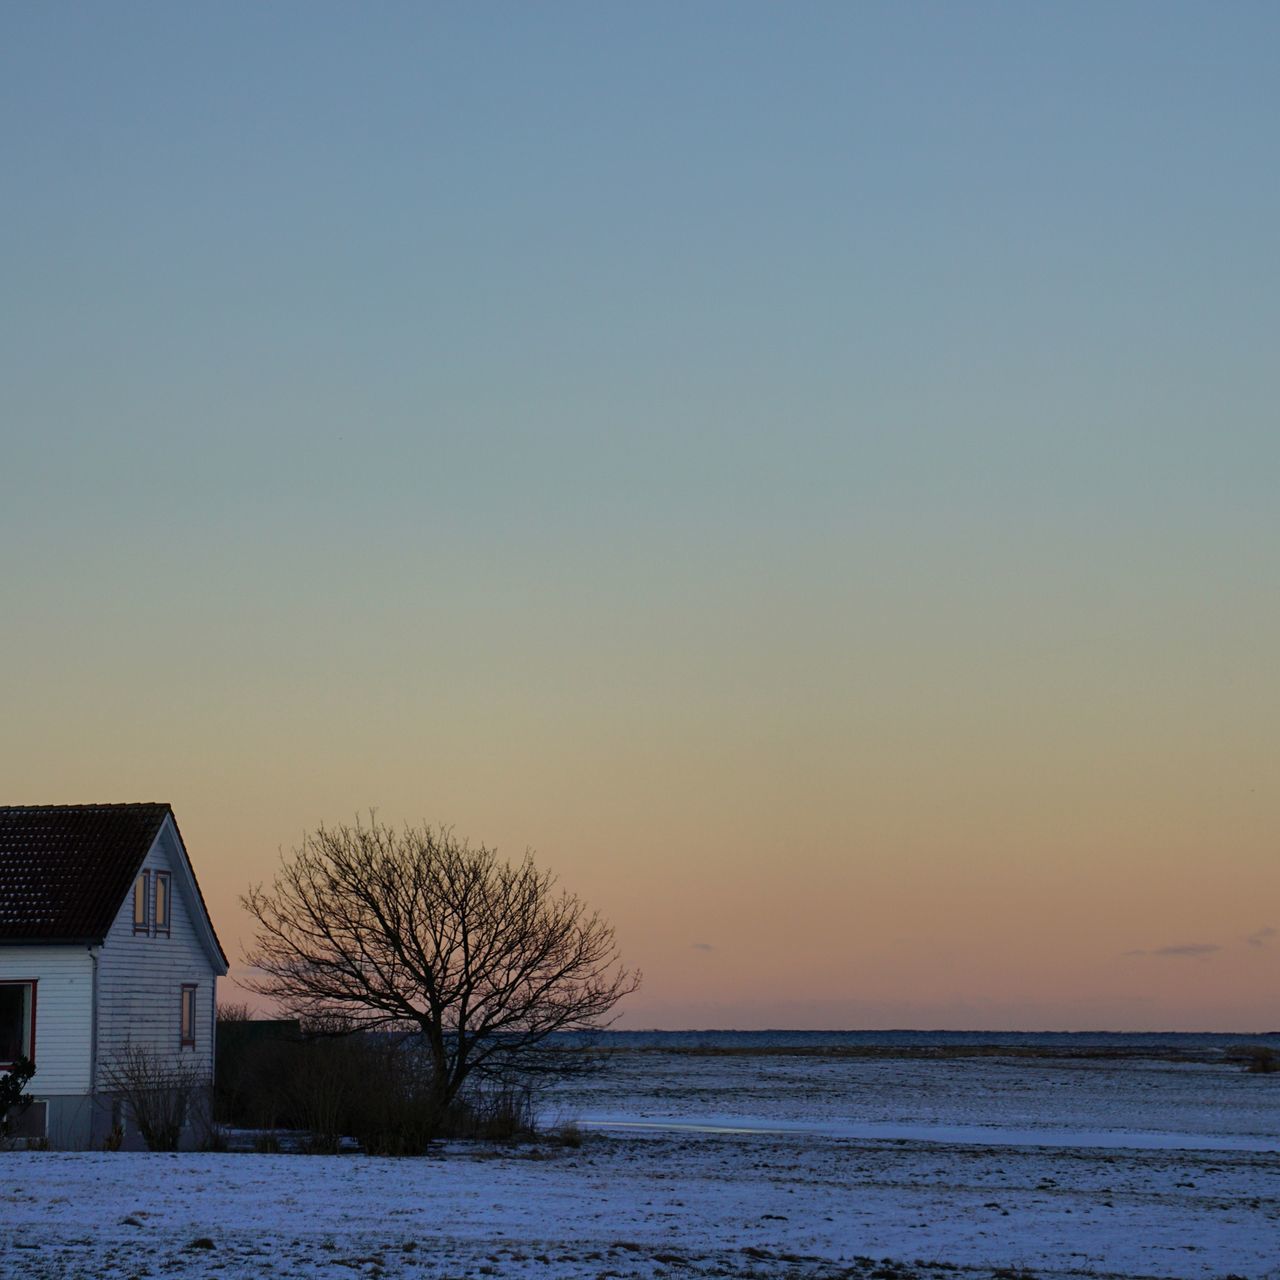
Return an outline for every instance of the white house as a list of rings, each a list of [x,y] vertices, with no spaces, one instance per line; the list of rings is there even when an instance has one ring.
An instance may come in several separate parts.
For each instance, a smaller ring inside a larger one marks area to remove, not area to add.
[[[228,968],[169,804],[0,807],[0,1072],[25,1055],[37,1068],[28,1090],[37,1103],[23,1118],[24,1128],[60,1148],[96,1147],[113,1125],[113,1100],[105,1086],[112,1063],[125,1045],[141,1046],[158,1061],[192,1067],[209,1083],[213,1082],[216,980]]]

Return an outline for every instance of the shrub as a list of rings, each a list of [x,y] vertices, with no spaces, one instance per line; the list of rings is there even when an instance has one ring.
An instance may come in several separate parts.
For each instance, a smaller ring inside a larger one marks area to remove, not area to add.
[[[576,1122],[568,1122],[560,1126],[553,1134],[553,1140],[558,1146],[574,1149],[581,1148],[583,1141],[582,1130]]]
[[[362,1085],[352,1102],[351,1131],[367,1154],[397,1156],[423,1154],[440,1127],[440,1103],[432,1069],[415,1045],[393,1037],[357,1037],[352,1046],[361,1069]]]
[[[1266,1047],[1258,1046],[1248,1055],[1245,1068],[1249,1073],[1262,1074],[1268,1074],[1280,1072],[1280,1053]]]
[[[447,1110],[439,1125],[439,1136],[445,1138],[497,1141],[508,1141],[533,1136],[535,1129],[535,1112],[532,1089],[527,1086],[504,1082],[473,1085],[466,1095],[456,1098]]]
[[[8,1071],[0,1075],[0,1139],[8,1136],[13,1122],[32,1104],[32,1097],[24,1090],[35,1073],[34,1065],[29,1058],[19,1057]]]
[[[105,1067],[104,1076],[106,1086],[126,1103],[148,1148],[153,1151],[173,1151],[177,1149],[192,1100],[201,1090],[201,1073],[197,1067],[165,1058],[144,1046],[130,1043]]]
[[[304,1130],[299,1149],[316,1154],[336,1154],[345,1138],[354,1139],[366,1154],[385,1156],[421,1155],[436,1137],[506,1141],[533,1134],[533,1083],[522,1077],[472,1078],[465,1091],[443,1108],[433,1063],[418,1033],[363,1032],[336,1018],[298,1022],[230,1021],[219,1026],[217,1112],[219,1122],[262,1130]]]
[[[290,1111],[295,1109],[291,1081],[297,1066],[298,1045],[301,1039],[301,1025],[295,1020],[256,1020],[238,1016],[241,1007],[220,1005],[217,1026],[217,1070],[215,1084],[215,1116],[221,1122],[257,1129],[286,1128],[291,1122]]]
[[[229,1136],[227,1130],[216,1118],[214,1089],[210,1087],[199,1087],[193,1091],[185,1121],[193,1139],[197,1150],[204,1152],[226,1152],[229,1148]]]
[[[1232,1044],[1226,1051],[1226,1056],[1231,1060],[1240,1062],[1246,1072],[1256,1074],[1268,1074],[1280,1072],[1280,1053],[1264,1044]]]

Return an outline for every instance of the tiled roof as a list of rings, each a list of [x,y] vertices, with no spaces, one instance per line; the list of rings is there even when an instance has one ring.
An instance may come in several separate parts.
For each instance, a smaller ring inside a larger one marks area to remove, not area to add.
[[[170,808],[166,803],[0,807],[0,942],[99,941],[105,937]]]

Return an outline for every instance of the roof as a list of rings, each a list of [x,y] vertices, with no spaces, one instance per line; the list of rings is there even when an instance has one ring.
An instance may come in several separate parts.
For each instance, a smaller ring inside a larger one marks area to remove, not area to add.
[[[103,941],[166,818],[172,818],[172,806],[162,803],[0,807],[0,943],[95,943]],[[208,914],[197,884],[195,890],[207,920]]]

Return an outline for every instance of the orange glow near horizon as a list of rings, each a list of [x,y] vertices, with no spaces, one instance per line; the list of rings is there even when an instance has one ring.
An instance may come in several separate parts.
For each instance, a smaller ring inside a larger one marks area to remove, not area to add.
[[[648,709],[630,734],[588,705],[562,712],[565,723],[513,718],[500,735],[481,717],[436,743],[418,722],[319,740],[246,705],[216,732],[196,732],[164,761],[149,757],[149,732],[117,736],[115,760],[60,757],[65,790],[54,796],[38,783],[44,761],[33,751],[8,776],[22,803],[164,798],[173,804],[233,970],[222,998],[241,998],[233,982],[251,935],[237,900],[251,882],[271,878],[279,854],[320,822],[351,820],[374,798],[382,821],[452,821],[459,832],[518,857],[529,846],[562,882],[614,922],[624,959],[644,972],[644,986],[622,1006],[619,1026],[1267,1030],[1273,1028],[1279,939],[1267,930],[1276,877],[1273,800],[1213,748],[1126,754],[1116,725],[1106,769],[1091,751],[1006,732],[981,753],[954,704],[946,738],[874,733],[840,742],[832,707],[813,708],[808,731],[795,708],[783,725],[741,718],[719,751],[685,705],[668,720]]]
[[[542,6],[328,5],[323,22],[236,0],[218,5],[8,5],[0,109],[5,181],[0,371],[0,801],[13,804],[159,800],[173,804],[224,945],[238,966],[250,937],[237,899],[309,830],[376,810],[384,822],[441,822],[512,857],[528,849],[613,925],[644,986],[621,1008],[622,1025],[1273,1030],[1280,1026],[1280,317],[1276,284],[1280,6],[1040,5],[763,4]]]

